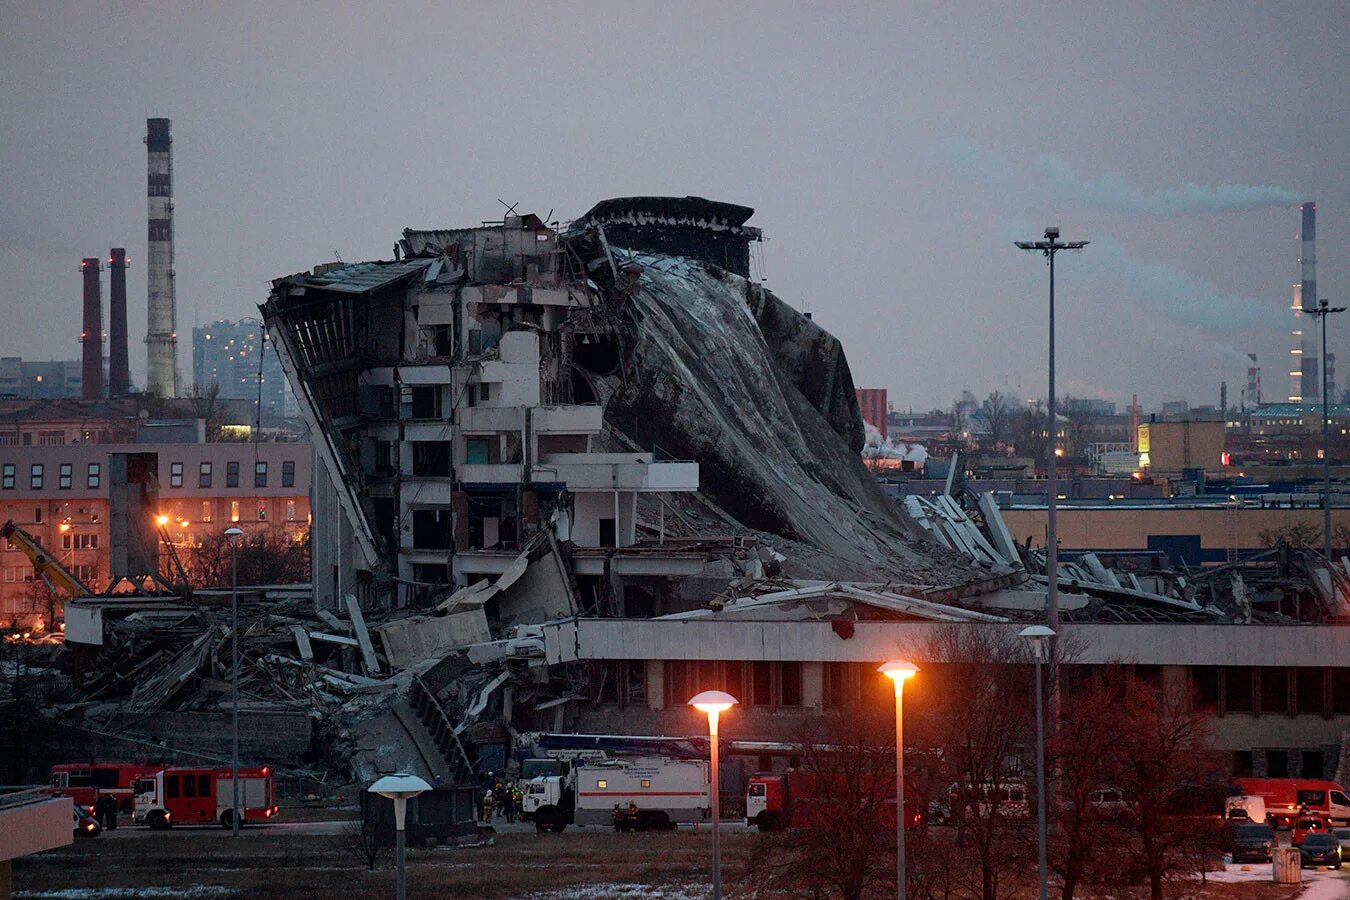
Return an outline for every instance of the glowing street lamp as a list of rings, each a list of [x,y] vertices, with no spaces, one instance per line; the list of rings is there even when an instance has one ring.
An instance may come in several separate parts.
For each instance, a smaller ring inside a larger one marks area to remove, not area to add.
[[[905,900],[906,891],[905,874],[905,843],[904,839],[905,825],[904,795],[903,736],[903,692],[904,682],[918,673],[918,668],[913,663],[902,660],[892,660],[881,665],[877,670],[894,681],[896,721],[896,783],[897,853],[897,897],[901,900]]]
[[[170,520],[169,516],[161,514],[156,519],[156,524],[161,528],[167,525]]]
[[[431,789],[431,785],[418,776],[407,773],[395,773],[381,778],[371,785],[370,791],[390,799],[394,802],[396,833],[397,862],[396,891],[396,900],[406,900],[405,841],[405,829],[407,800]]]
[[[1037,807],[1039,847],[1039,900],[1046,900],[1048,891],[1047,858],[1045,751],[1042,676],[1042,665],[1048,654],[1048,644],[1055,636],[1055,631],[1045,625],[1031,625],[1021,630],[1018,635],[1030,641],[1036,658],[1035,677],[1035,694],[1037,741]]]
[[[719,815],[720,811],[720,794],[718,730],[720,714],[727,711],[739,701],[727,692],[711,690],[701,692],[689,700],[689,705],[706,714],[708,718],[711,750],[711,795],[713,878],[713,900],[721,900]]]

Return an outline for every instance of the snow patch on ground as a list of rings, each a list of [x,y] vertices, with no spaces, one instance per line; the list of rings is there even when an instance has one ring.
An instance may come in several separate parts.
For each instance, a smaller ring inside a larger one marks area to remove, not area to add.
[[[1302,875],[1305,888],[1296,900],[1339,900],[1350,897],[1350,881],[1339,872],[1330,870],[1324,872],[1313,869],[1304,869]],[[1222,883],[1261,882],[1269,883],[1273,880],[1271,863],[1251,864],[1236,864],[1228,863],[1224,870],[1206,873],[1206,881]]]
[[[604,884],[582,885],[545,893],[532,893],[525,900],[707,900],[711,895],[711,889],[702,885],[668,885],[662,886],[632,883],[606,883]],[[1330,900],[1324,897],[1315,900]]]
[[[177,900],[181,898],[213,898],[233,896],[240,892],[236,889],[222,886],[200,885],[192,885],[180,887],[98,888],[70,888],[52,891],[15,891],[12,896],[24,900],[143,900]]]

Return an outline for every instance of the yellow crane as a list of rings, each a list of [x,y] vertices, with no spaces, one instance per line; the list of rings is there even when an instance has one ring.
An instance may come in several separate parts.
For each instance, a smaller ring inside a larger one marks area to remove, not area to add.
[[[22,551],[31,560],[35,573],[43,579],[53,591],[63,590],[71,597],[90,597],[93,592],[82,582],[57,561],[40,543],[37,538],[17,526],[10,520],[0,526],[0,538],[7,539],[10,545]]]

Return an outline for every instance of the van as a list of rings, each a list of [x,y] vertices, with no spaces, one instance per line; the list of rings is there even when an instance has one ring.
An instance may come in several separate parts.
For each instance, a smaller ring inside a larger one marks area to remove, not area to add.
[[[1278,826],[1291,826],[1300,810],[1304,809],[1321,815],[1334,825],[1350,824],[1350,794],[1339,784],[1328,780],[1284,778],[1280,779],[1238,778],[1232,794],[1260,797],[1264,802],[1268,822]]]
[[[1265,801],[1262,797],[1250,795],[1237,795],[1228,797],[1225,802],[1224,816],[1225,820],[1245,819],[1258,824],[1266,822],[1267,816]]]

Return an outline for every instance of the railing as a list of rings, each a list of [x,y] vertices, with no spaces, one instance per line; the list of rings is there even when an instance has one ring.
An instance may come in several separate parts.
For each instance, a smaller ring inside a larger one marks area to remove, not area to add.
[[[45,787],[37,787],[19,790],[10,793],[0,794],[0,808],[7,808],[34,804],[54,799],[54,795]]]

